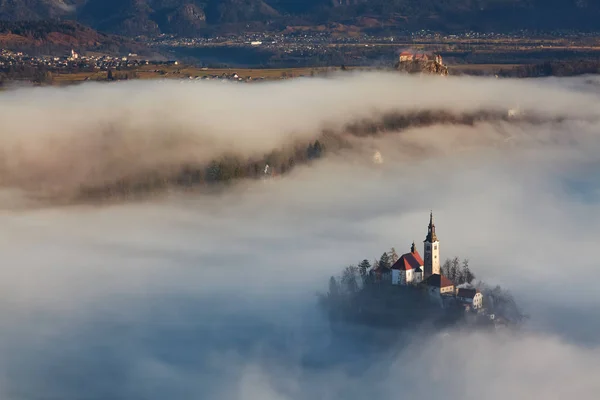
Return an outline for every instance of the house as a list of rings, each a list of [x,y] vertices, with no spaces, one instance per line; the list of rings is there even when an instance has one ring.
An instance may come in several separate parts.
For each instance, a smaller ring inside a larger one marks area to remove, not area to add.
[[[400,62],[404,62],[413,61],[414,57],[414,56],[412,53],[408,52],[405,51],[400,54],[399,59]]]
[[[481,309],[483,306],[483,296],[478,290],[474,289],[463,288],[459,288],[456,295],[457,300],[464,304],[470,305],[473,309]]]
[[[422,281],[423,273],[423,261],[413,241],[410,252],[402,255],[394,264],[391,268],[391,280],[393,285],[400,285],[417,284]]]
[[[440,274],[434,274],[430,276],[423,282],[427,289],[430,295],[435,296],[445,295],[450,295],[454,294],[454,283],[444,276]]]

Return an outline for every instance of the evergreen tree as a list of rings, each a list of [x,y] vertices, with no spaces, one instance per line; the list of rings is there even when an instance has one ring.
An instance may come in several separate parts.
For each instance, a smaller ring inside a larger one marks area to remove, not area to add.
[[[314,151],[314,158],[320,158],[322,154],[323,150],[323,147],[319,141],[320,140],[316,140],[313,147]]]
[[[379,261],[379,266],[382,268],[390,269],[391,267],[390,261],[389,257],[387,253],[383,253]]]
[[[215,161],[213,161],[206,170],[206,181],[211,182],[215,182],[220,180],[220,168],[219,164]]]
[[[314,147],[312,143],[311,142],[308,146],[306,151],[307,157],[308,160],[312,160],[314,157],[314,151],[315,153]]]
[[[358,266],[359,272],[362,278],[367,277],[368,271],[371,266],[368,260],[364,259],[366,260],[361,261]]]

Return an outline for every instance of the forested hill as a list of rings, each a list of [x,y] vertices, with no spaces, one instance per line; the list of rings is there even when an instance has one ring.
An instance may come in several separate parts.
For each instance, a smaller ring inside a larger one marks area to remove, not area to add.
[[[189,35],[209,32],[214,29],[223,29],[240,32],[246,30],[283,29],[287,26],[313,26],[336,22],[349,26],[387,30],[416,29],[497,31],[523,29],[550,30],[560,29],[599,30],[600,2],[593,0],[22,0],[18,1],[0,0],[0,20],[35,20],[53,18],[73,19],[102,31],[126,35],[153,35],[161,33],[175,33]]]
[[[0,48],[14,48],[34,54],[45,51],[50,52],[58,50],[69,50],[73,48],[79,50],[94,50],[119,53],[126,51],[144,52],[145,46],[135,43],[129,39],[113,35],[102,33],[73,21],[42,20],[40,21],[0,21]]]

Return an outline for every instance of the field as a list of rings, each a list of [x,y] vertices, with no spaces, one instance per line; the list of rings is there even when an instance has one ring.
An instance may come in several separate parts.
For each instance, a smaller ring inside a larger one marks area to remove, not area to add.
[[[147,65],[138,68],[113,72],[114,79],[193,79],[207,76],[211,77],[236,74],[240,77],[245,79],[250,78],[254,80],[258,79],[271,80],[311,76],[326,72],[338,71],[341,67],[291,68],[256,69],[238,68],[210,69],[189,66],[161,65]],[[87,81],[107,81],[107,71],[98,71],[96,72],[85,72],[58,74],[53,74],[53,85],[65,85]],[[493,74],[502,69],[509,69],[518,66],[518,64],[458,64],[449,66],[450,74],[463,74],[467,73],[478,74],[484,73]],[[369,68],[359,67],[348,67],[348,70],[374,70]]]

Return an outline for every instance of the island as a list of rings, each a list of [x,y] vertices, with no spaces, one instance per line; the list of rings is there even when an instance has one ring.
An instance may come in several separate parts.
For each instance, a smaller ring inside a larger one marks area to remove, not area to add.
[[[476,281],[476,276],[471,270],[467,259],[461,261],[458,257],[440,263],[440,242],[437,235],[432,212],[430,216],[422,258],[413,241],[409,252],[398,256],[394,247],[372,263],[365,259],[358,264],[346,267],[340,277],[331,276],[328,293],[319,295],[320,305],[330,321],[333,329],[342,330],[351,325],[387,328],[397,331],[408,329],[431,329],[439,331],[445,328],[474,329],[514,329],[519,327],[526,317],[510,293],[499,286],[491,287],[481,281]]]

